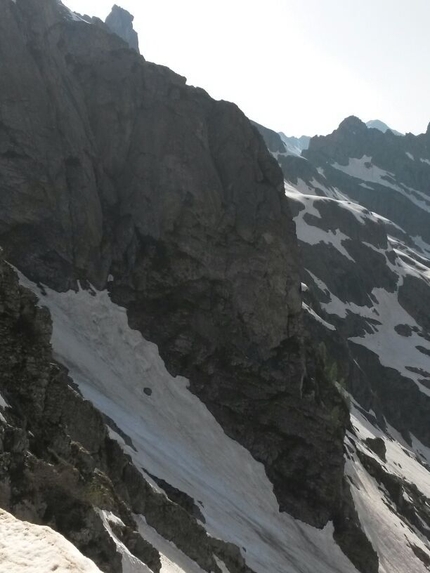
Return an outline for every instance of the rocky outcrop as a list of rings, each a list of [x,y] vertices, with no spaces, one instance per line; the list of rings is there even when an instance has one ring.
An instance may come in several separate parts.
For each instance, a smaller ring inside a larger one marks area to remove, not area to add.
[[[105,23],[108,27],[111,30],[124,40],[129,46],[132,49],[139,53],[139,41],[137,32],[134,30],[133,26],[134,16],[124,9],[116,5],[114,5],[110,13],[106,18]]]
[[[49,313],[46,309],[38,307],[36,296],[18,285],[18,277],[8,265],[0,260],[0,322],[1,328],[0,359],[1,363],[0,392],[7,405],[0,422],[0,505],[21,519],[48,525],[65,536],[107,573],[118,573],[122,571],[122,559],[115,543],[106,530],[97,509],[114,512],[126,524],[120,539],[145,563],[154,571],[161,569],[158,552],[138,535],[131,512],[118,496],[106,472],[107,466],[104,461],[109,440],[101,416],[72,387],[65,371],[53,362],[50,344],[51,324]]]

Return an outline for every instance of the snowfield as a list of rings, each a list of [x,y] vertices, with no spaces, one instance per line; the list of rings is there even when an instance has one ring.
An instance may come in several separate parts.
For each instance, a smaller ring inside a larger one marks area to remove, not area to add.
[[[409,527],[398,517],[391,507],[391,500],[384,490],[364,469],[357,456],[353,454],[346,464],[346,473],[350,478],[353,485],[352,490],[355,504],[365,531],[378,553],[380,560],[379,573],[424,573],[428,570],[422,562],[417,558],[412,550],[411,545],[418,547],[428,554],[429,550],[429,543],[420,532]],[[416,451],[406,444],[393,428],[389,428],[389,435],[376,428],[360,413],[359,409],[353,406],[351,418],[353,427],[359,440],[356,440],[357,446],[369,456],[381,461],[372,451],[364,445],[364,439],[378,437],[383,439],[387,450],[387,461],[381,465],[389,472],[416,484],[425,495],[430,496],[430,474],[415,458]]]
[[[74,545],[69,542],[62,536],[48,527],[31,524],[17,519],[7,512],[0,509],[0,573],[48,573],[52,572],[61,573],[101,573],[99,568],[91,561],[83,556]]]
[[[125,309],[113,304],[107,291],[99,292],[86,291],[58,293],[45,288],[46,296],[42,296],[38,288],[21,276],[21,282],[38,294],[41,303],[50,309],[53,320],[53,346],[56,359],[67,367],[84,396],[110,417],[131,439],[136,450],[126,445],[121,437],[111,432],[144,475],[149,472],[185,492],[198,502],[206,521],[205,527],[210,535],[234,543],[241,549],[248,566],[259,573],[357,573],[355,569],[333,540],[331,523],[322,532],[279,512],[277,501],[262,465],[254,460],[247,450],[226,436],[222,429],[207,409],[188,389],[187,379],[173,378],[167,371],[155,345],[143,339],[140,333],[129,328]],[[139,520],[142,534],[160,550],[163,558],[163,573],[200,573],[179,551],[148,529],[142,516]],[[129,573],[145,573],[140,565],[130,565]],[[151,388],[152,396],[144,394],[144,388]]]

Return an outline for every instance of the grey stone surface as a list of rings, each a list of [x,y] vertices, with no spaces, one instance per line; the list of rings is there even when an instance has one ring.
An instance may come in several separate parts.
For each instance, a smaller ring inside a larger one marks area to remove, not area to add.
[[[129,45],[129,47],[139,53],[139,41],[137,32],[134,30],[133,25],[134,16],[132,15],[126,10],[116,5],[114,5],[110,13],[105,20],[106,25]]]

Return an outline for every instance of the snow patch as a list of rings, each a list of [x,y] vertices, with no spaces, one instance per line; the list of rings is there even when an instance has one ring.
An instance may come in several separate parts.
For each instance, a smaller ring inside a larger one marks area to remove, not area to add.
[[[215,557],[217,564],[221,570],[222,573],[230,573],[226,566],[225,566],[224,562],[219,559],[220,558]]]
[[[36,525],[19,520],[4,510],[0,509],[0,572],[5,573],[43,573],[56,571],[60,573],[101,573],[99,568],[91,561],[82,555],[75,546],[70,543],[62,536],[48,527]]]
[[[179,550],[174,543],[168,541],[156,532],[156,530],[149,526],[143,516],[136,515],[135,518],[138,525],[141,536],[158,550],[162,564],[161,573],[205,573],[197,564]]]
[[[0,408],[4,409],[3,410],[9,407],[9,406],[0,393]],[[0,413],[0,419],[3,423],[7,423],[7,422],[5,418],[1,412]]]
[[[410,371],[408,367],[429,371],[429,358],[418,350],[416,346],[422,346],[430,352],[430,344],[418,334],[422,331],[414,319],[400,305],[397,292],[390,293],[383,289],[373,289],[372,295],[376,302],[373,308],[361,307],[354,305],[345,305],[345,309],[349,308],[353,312],[365,318],[376,319],[382,324],[373,325],[373,333],[367,333],[362,337],[350,337],[351,341],[366,347],[377,354],[382,365],[395,369],[405,377],[414,380],[421,392],[430,396],[430,390],[420,383],[421,374]],[[399,334],[394,328],[399,325],[406,325],[413,329],[411,336],[405,337]],[[323,305],[327,311],[327,305]]]
[[[307,223],[304,218],[306,214],[322,220],[321,214],[316,206],[319,202],[332,200],[331,199],[302,194],[297,188],[293,187],[287,183],[285,187],[286,196],[292,200],[300,203],[303,207],[295,218],[297,238],[301,241],[312,245],[322,243],[330,244],[340,252],[344,256],[351,261],[355,262],[343,245],[341,241],[349,240],[349,237],[337,229],[333,232],[332,230],[326,231],[314,225]]]
[[[353,453],[346,461],[346,472],[352,483],[351,489],[358,514],[363,527],[379,556],[380,562],[379,573],[424,573],[428,571],[424,564],[416,557],[409,545],[414,545],[428,553],[429,549],[427,544],[416,531],[410,530],[390,507],[389,498],[379,484],[364,469],[357,456]],[[390,439],[380,430],[372,425],[354,405],[352,400],[351,420],[359,440],[355,445],[367,455],[375,458],[386,470],[414,483],[425,493],[430,485],[430,475],[414,458],[402,444],[395,440]],[[385,464],[370,450],[363,443],[365,439],[374,437],[383,438],[387,451],[387,463]]]
[[[326,328],[332,331],[335,331],[336,329],[334,326],[323,319],[312,309],[307,305],[304,303],[302,303],[302,308],[312,316],[315,320],[321,324]]]
[[[350,157],[348,165],[344,166],[333,162],[332,167],[353,177],[360,180],[390,188],[401,194],[407,198],[417,206],[423,210],[430,211],[430,198],[425,194],[417,190],[402,184],[397,184],[395,180],[395,175],[378,167],[372,163],[372,158],[369,156],[364,156],[359,159]]]
[[[105,528],[115,543],[118,551],[122,557],[122,573],[152,573],[152,571],[129,551],[127,547],[119,540],[112,530],[111,525],[116,525],[125,526],[121,519],[116,516],[112,513],[104,510],[97,510],[102,520]]]

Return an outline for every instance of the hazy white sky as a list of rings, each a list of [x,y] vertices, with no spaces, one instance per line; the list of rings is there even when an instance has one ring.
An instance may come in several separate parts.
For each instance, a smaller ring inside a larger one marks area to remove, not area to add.
[[[398,131],[420,133],[425,131],[430,120],[430,74],[428,70],[430,6],[430,0],[263,0],[219,0],[212,2],[197,0],[115,0],[135,16],[135,27],[139,35],[141,52],[147,60],[166,65],[187,78],[189,84],[204,87],[214,98],[234,101],[251,119],[289,135],[330,133],[348,115],[356,115],[365,121],[379,118]],[[105,18],[112,7],[113,0],[65,0],[65,4],[75,11]]]

